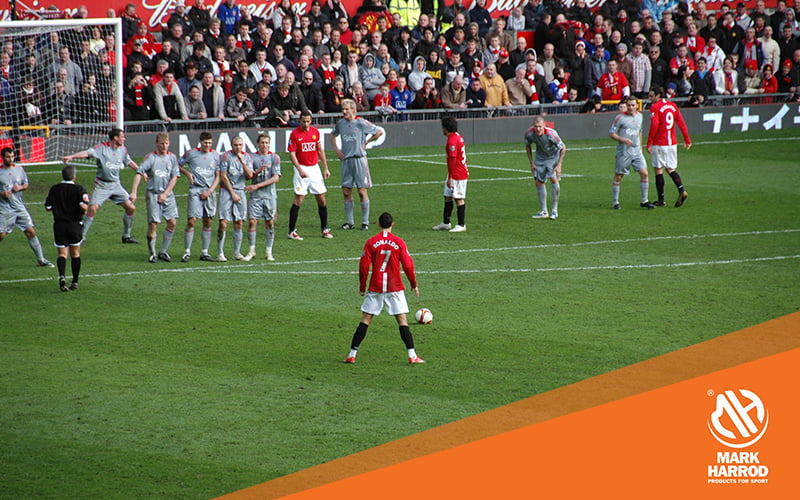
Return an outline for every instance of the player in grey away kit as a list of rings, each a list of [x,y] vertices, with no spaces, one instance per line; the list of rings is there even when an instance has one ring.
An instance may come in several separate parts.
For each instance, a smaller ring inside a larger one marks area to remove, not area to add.
[[[362,217],[361,230],[368,230],[370,202],[367,191],[372,185],[366,154],[366,148],[369,143],[375,141],[383,135],[383,131],[372,123],[362,118],[356,116],[356,105],[353,100],[347,99],[342,101],[342,110],[344,117],[337,122],[332,132],[331,143],[337,155],[341,161],[341,183],[344,199],[346,222],[339,228],[346,230],[354,229],[354,203],[352,191],[355,186],[357,190],[361,201],[361,211]],[[341,138],[341,149],[336,140],[337,136]]]
[[[280,158],[277,154],[270,151],[270,137],[266,134],[261,134],[257,140],[258,153],[251,155],[253,162],[253,175],[251,183],[244,189],[249,193],[248,212],[249,219],[248,230],[249,253],[243,258],[247,262],[256,256],[256,239],[258,219],[263,219],[265,223],[266,239],[266,260],[275,261],[272,251],[274,242],[274,222],[277,217],[277,191],[276,184],[279,180],[281,175]]]
[[[244,151],[244,140],[240,137],[236,137],[231,141],[232,149],[220,156],[220,179],[222,186],[220,195],[219,212],[219,223],[217,236],[218,262],[228,261],[224,254],[224,245],[228,220],[234,220],[234,252],[233,256],[235,260],[242,260],[246,259],[241,254],[241,247],[243,236],[243,222],[247,216],[247,202],[245,192],[246,180],[253,177],[251,156]]]
[[[134,178],[131,195],[131,199],[135,201],[138,195],[138,187],[142,177],[146,178],[147,187],[146,196],[148,219],[147,242],[149,254],[149,262],[154,263],[158,261],[171,262],[168,251],[174,235],[178,213],[177,203],[174,192],[174,188],[180,175],[177,156],[169,151],[170,143],[169,134],[165,132],[157,133],[156,142],[156,150],[148,154],[139,168],[138,175]],[[167,224],[164,234],[160,251],[156,253],[157,226],[164,218]]]
[[[128,193],[122,186],[120,180],[120,173],[125,166],[129,166],[133,169],[138,171],[138,166],[131,158],[125,146],[125,132],[118,128],[112,128],[108,135],[109,141],[71,155],[64,156],[62,160],[67,163],[75,159],[95,158],[97,166],[97,172],[90,204],[83,220],[83,238],[85,239],[93,222],[95,215],[103,203],[109,199],[124,208],[122,243],[139,243],[131,235],[135,206]]]
[[[185,250],[181,262],[189,262],[194,234],[194,228],[198,218],[202,218],[202,234],[201,238],[202,248],[200,260],[214,262],[214,258],[208,254],[212,234],[211,225],[217,209],[217,196],[216,189],[220,181],[220,174],[218,167],[220,162],[218,153],[212,149],[213,137],[211,133],[205,131],[200,134],[200,147],[187,151],[179,162],[181,171],[188,179],[190,183],[187,214],[187,223],[184,234],[184,240]]]
[[[0,169],[0,242],[4,239],[8,233],[12,232],[15,226],[20,228],[28,238],[28,242],[36,257],[38,265],[44,267],[55,267],[52,263],[45,258],[41,244],[36,232],[32,218],[24,203],[22,191],[28,189],[29,183],[25,169],[14,164],[14,152],[11,147],[2,148],[2,165]]]
[[[641,201],[639,205],[643,208],[654,209],[655,205],[649,202],[648,197],[649,182],[647,165],[641,149],[642,121],[642,114],[638,112],[638,99],[632,96],[625,99],[625,108],[615,117],[608,135],[617,142],[615,174],[612,186],[613,204],[612,208],[616,210],[620,209],[619,199],[620,183],[623,177],[628,174],[631,166],[640,176]]]
[[[542,219],[549,218],[553,220],[558,219],[558,204],[560,193],[560,184],[561,170],[566,148],[556,131],[545,126],[544,118],[536,116],[533,122],[533,126],[525,133],[526,150],[531,169],[533,174],[540,204],[540,211],[531,217],[535,219]],[[551,184],[552,208],[549,215],[547,209],[547,192],[544,185],[548,178]],[[532,144],[536,145],[535,158],[532,152]]]

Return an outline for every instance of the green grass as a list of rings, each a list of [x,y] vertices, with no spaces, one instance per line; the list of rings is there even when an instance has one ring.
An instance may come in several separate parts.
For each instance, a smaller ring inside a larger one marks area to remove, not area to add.
[[[334,231],[335,240],[319,239],[315,205],[309,198],[300,214],[301,243],[284,239],[291,194],[291,167],[285,160],[275,264],[263,261],[263,232],[259,232],[259,262],[148,264],[145,247],[119,244],[122,210],[108,203],[101,208],[84,249],[83,277],[79,292],[59,293],[53,270],[38,269],[19,230],[0,244],[0,294],[5,318],[0,337],[0,498],[211,498],[796,311],[800,302],[799,270],[800,226],[796,130],[697,137],[692,151],[679,153],[680,170],[691,197],[684,208],[638,209],[638,182],[632,177],[622,181],[622,211],[609,210],[614,150],[609,140],[569,142],[564,174],[559,221],[534,221],[535,193],[521,142],[492,146],[467,146],[472,175],[468,190],[467,233],[453,235],[429,230],[442,217],[443,147],[371,151],[373,221],[385,209],[395,214],[396,230],[414,252],[422,296],[408,298],[412,308],[430,307],[436,318],[431,325],[413,327],[419,353],[430,362],[410,368],[393,319],[383,315],[374,320],[355,366],[341,365],[360,315],[356,268],[366,233]],[[48,187],[59,175],[33,172],[27,199],[50,259],[55,261],[49,217],[40,206]],[[335,180],[330,181],[330,226],[343,223],[337,162],[331,162]],[[134,234],[144,241],[145,211],[141,201]],[[183,241],[179,229],[170,253],[180,256]],[[91,188],[92,172],[81,171],[78,181]],[[674,202],[675,190],[668,178],[668,202]],[[176,192],[187,192],[183,179]]]

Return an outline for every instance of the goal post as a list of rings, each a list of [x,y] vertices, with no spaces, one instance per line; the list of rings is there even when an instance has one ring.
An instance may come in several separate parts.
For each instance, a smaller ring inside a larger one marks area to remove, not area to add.
[[[107,139],[107,133],[112,127],[124,128],[124,100],[122,22],[120,18],[99,18],[95,19],[69,19],[0,21],[0,41],[4,53],[11,51],[11,74],[0,74],[0,147],[14,147],[18,163],[28,165],[56,163],[65,155],[86,149]],[[106,60],[97,54],[104,55],[103,48],[98,45],[87,56],[86,43],[96,41],[92,34],[95,27],[114,37],[114,63],[106,65]]]

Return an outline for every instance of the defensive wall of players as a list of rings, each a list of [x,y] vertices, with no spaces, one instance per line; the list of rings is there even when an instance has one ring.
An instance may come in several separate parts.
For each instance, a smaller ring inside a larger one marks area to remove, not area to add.
[[[736,106],[720,106],[697,108],[682,108],[682,113],[692,134],[711,134],[733,131],[776,130],[786,128],[800,128],[800,105],[796,103],[777,103]],[[459,119],[459,130],[467,144],[488,144],[521,141],[524,132],[531,124],[533,116],[505,116],[487,118]],[[429,120],[400,122],[375,122],[385,129],[386,133],[376,144],[385,147],[404,147],[437,146],[444,143],[437,114]],[[615,113],[606,112],[591,114],[552,114],[545,117],[547,122],[553,123],[563,140],[607,138],[608,130]],[[285,153],[291,128],[271,129],[250,128],[236,129],[229,128],[222,130],[211,130],[215,137],[215,149],[225,151],[230,149],[230,140],[237,135],[244,138],[246,151],[255,151],[256,138],[261,133],[267,133],[271,136],[273,148],[279,153]],[[170,132],[173,152],[180,155],[188,149],[196,147],[201,129]],[[130,151],[150,151],[153,147],[154,135],[150,133],[132,133],[127,134],[127,146]],[[327,134],[333,126],[315,125],[323,134]],[[644,113],[646,129],[650,113]]]

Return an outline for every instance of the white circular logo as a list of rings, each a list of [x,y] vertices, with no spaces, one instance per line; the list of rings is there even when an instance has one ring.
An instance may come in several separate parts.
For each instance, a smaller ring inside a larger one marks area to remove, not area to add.
[[[754,392],[741,388],[738,392],[730,389],[716,395],[716,407],[710,415],[707,423],[709,430],[714,438],[723,445],[733,448],[744,448],[750,446],[760,440],[768,427],[769,415],[762,401]]]

